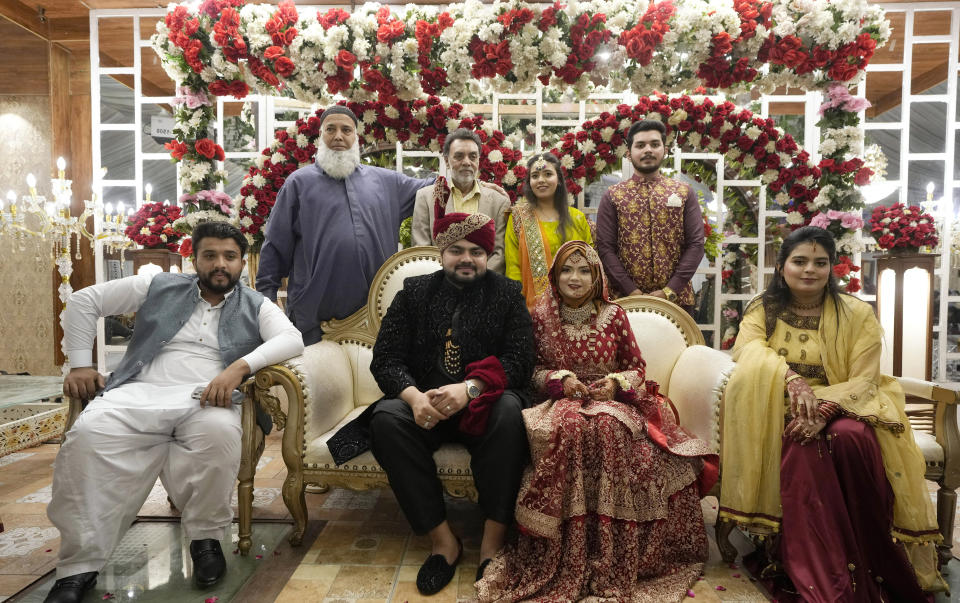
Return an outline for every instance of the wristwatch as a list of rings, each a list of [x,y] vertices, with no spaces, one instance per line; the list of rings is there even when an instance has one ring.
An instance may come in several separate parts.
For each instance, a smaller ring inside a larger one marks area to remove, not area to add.
[[[671,302],[676,303],[678,299],[677,294],[670,288],[665,286],[661,289],[664,293],[666,299]]]
[[[466,392],[469,400],[472,400],[477,397],[482,393],[479,387],[471,380],[468,380],[464,382],[466,386]]]

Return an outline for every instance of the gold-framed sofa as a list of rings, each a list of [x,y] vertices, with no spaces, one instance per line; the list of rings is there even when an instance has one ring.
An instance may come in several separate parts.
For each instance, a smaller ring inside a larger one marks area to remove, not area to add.
[[[296,525],[289,539],[294,546],[301,543],[307,519],[304,491],[309,484],[324,492],[332,486],[356,490],[389,487],[386,476],[369,451],[337,468],[326,445],[328,438],[382,395],[368,369],[381,319],[406,278],[440,269],[439,252],[435,247],[413,247],[395,254],[381,267],[373,281],[366,306],[348,318],[324,324],[324,340],[306,348],[302,356],[261,370],[250,385],[253,402],[271,414],[278,429],[283,429],[282,453],[288,473],[281,493]],[[658,297],[634,296],[617,300],[626,310],[645,361],[647,378],[659,382],[662,392],[674,402],[682,425],[720,453],[724,390],[735,365],[729,354],[704,345],[703,335],[691,317],[678,306]],[[937,517],[944,541],[939,550],[942,560],[950,557],[956,502],[956,490],[960,485],[960,430],[956,421],[960,393],[925,381],[899,378],[907,396],[908,415],[927,464],[926,478],[937,483]],[[254,408],[248,397],[244,407],[244,463],[241,469],[240,496],[240,551],[249,550],[253,469],[262,447],[262,435],[257,439]],[[447,492],[454,496],[477,499],[466,450],[458,444],[448,444],[435,453],[439,476]],[[728,542],[730,524],[717,523],[717,542],[724,560],[732,563],[738,551]],[[721,485],[719,481],[711,493],[718,496]],[[279,398],[286,397],[286,413]]]
[[[390,487],[385,474],[369,451],[337,468],[326,445],[328,438],[382,395],[368,369],[381,319],[405,278],[440,270],[439,251],[433,247],[413,247],[391,256],[375,276],[366,306],[347,319],[325,323],[323,341],[307,347],[301,357],[258,371],[253,388],[254,399],[272,415],[279,429],[285,424],[282,450],[288,473],[281,493],[296,525],[289,541],[295,545],[302,541],[307,515],[304,492],[307,485],[317,486],[322,492],[333,486],[357,490]],[[660,382],[662,391],[672,398],[686,427],[718,450],[720,405],[723,390],[733,364],[728,355],[704,346],[703,336],[692,319],[676,305],[655,297],[639,296],[619,300],[626,310],[647,363],[647,378]],[[477,499],[466,448],[449,443],[435,453],[438,473],[446,491],[453,496]],[[281,411],[275,388],[282,387],[287,401],[286,415]],[[241,534],[250,533],[241,525]]]

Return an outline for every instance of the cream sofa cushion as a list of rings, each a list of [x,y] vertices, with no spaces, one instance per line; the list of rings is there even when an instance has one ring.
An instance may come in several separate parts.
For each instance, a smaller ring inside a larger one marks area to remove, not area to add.
[[[379,388],[370,370],[370,365],[372,358],[372,347],[354,342],[342,342],[341,344],[350,361],[352,373],[354,377],[354,406],[365,406],[374,402],[382,397],[383,393]]]
[[[678,327],[667,317],[652,311],[640,310],[628,310],[628,317],[643,358],[646,363],[646,379],[660,383],[662,393],[669,395],[671,373],[678,358],[687,346],[687,342]]]
[[[719,423],[721,397],[734,366],[731,356],[703,345],[694,345],[683,351],[673,368],[669,391],[678,413],[681,424],[694,435],[708,443],[714,452],[719,453],[720,439]]]
[[[391,271],[381,283],[376,293],[376,312],[378,319],[382,319],[397,293],[403,288],[404,280],[409,277],[433,273],[441,267],[438,261],[433,259],[421,258],[399,264]]]
[[[355,378],[352,365],[342,345],[330,341],[322,341],[306,347],[302,355],[286,363],[297,373],[304,392],[304,441],[308,442],[331,429],[339,419],[355,408]],[[323,370],[315,369],[323,366]]]
[[[924,457],[927,464],[934,463],[940,465],[944,463],[945,457],[943,449],[933,434],[927,432],[914,429],[913,432],[914,438]]]

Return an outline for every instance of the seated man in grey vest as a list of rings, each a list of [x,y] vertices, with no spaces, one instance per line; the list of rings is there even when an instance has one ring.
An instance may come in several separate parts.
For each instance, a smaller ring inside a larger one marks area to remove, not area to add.
[[[203,588],[218,583],[227,569],[219,541],[233,518],[230,501],[240,463],[241,429],[238,387],[246,376],[265,366],[296,356],[304,350],[301,335],[277,306],[262,295],[238,283],[248,242],[236,227],[219,221],[199,224],[192,234],[196,275],[165,273],[133,276],[87,287],[71,295],[64,315],[65,347],[72,368],[63,385],[66,396],[91,400],[68,433],[56,459],[48,517],[61,533],[56,583],[46,598],[47,603],[76,602],[95,584],[97,576],[161,475],[173,503],[181,510],[181,525],[190,543],[195,582]],[[106,379],[91,365],[97,318],[137,311],[133,337],[117,369]]]

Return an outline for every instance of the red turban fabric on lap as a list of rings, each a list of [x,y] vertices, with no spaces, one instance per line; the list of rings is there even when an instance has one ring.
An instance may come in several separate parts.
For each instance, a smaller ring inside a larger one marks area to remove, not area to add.
[[[495,243],[495,228],[493,220],[484,214],[450,213],[434,220],[433,233],[436,246],[442,251],[456,242],[464,239],[481,247],[489,254],[493,252]]]

